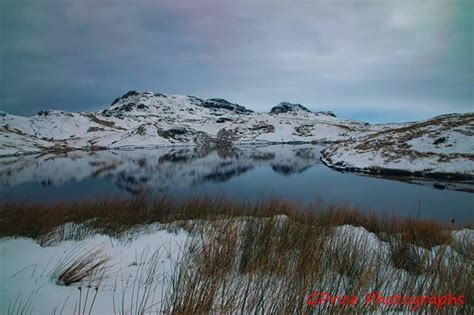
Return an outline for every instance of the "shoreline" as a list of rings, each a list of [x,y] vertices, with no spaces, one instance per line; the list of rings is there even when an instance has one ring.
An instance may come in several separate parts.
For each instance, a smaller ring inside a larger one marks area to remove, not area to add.
[[[401,179],[405,178],[428,179],[436,179],[445,180],[449,182],[457,182],[461,183],[474,184],[474,175],[465,174],[461,173],[439,172],[412,171],[404,169],[386,168],[375,166],[362,168],[358,167],[345,166],[340,162],[333,163],[329,157],[325,155],[324,150],[322,150],[321,162],[326,166],[336,171],[351,173],[361,173],[371,175],[377,175],[383,178],[397,178]]]
[[[313,203],[304,204],[280,198],[269,198],[258,200],[249,200],[234,198],[218,198],[206,196],[194,196],[183,198],[173,198],[165,195],[159,196],[149,196],[145,193],[134,197],[127,197],[121,198],[113,197],[97,198],[79,201],[69,201],[49,203],[43,202],[26,202],[10,201],[0,202],[0,237],[29,237],[40,240],[58,227],[68,223],[80,224],[94,231],[104,232],[109,235],[119,234],[131,228],[154,223],[167,223],[176,221],[189,220],[233,218],[246,217],[265,218],[283,215],[300,223],[323,227],[337,226],[346,224],[362,227],[377,234],[392,233],[403,233],[429,226],[439,231],[450,231],[474,227],[474,222],[465,222],[460,225],[441,223],[428,219],[419,219],[411,217],[402,217],[381,215],[375,212],[363,212],[349,205],[326,203],[316,199]]]

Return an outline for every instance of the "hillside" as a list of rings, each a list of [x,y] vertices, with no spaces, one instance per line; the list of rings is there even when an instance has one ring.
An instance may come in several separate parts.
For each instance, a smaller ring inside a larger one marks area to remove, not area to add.
[[[217,142],[222,135],[238,144],[338,141],[380,130],[386,127],[370,125],[356,121],[340,119],[330,112],[313,112],[301,105],[283,102],[272,108],[269,113],[256,113],[240,105],[218,98],[205,100],[192,96],[167,95],[159,93],[131,91],[114,100],[109,108],[98,112],[68,112],[52,110],[41,111],[36,115],[29,117],[14,116],[4,113],[0,114],[0,156],[17,155],[50,151],[61,151],[79,149],[94,150],[108,148],[123,148],[207,144]]]
[[[387,175],[402,175],[454,179],[466,179],[474,177],[474,114],[450,114],[437,117],[421,122],[414,123],[406,126],[377,132],[357,139],[335,144],[322,151],[323,156],[322,161],[329,166],[340,170],[357,171],[374,174]]]

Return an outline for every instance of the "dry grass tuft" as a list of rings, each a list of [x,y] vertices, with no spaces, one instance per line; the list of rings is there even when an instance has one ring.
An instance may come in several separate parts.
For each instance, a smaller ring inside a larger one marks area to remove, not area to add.
[[[110,258],[104,255],[102,248],[97,248],[93,249],[78,251],[74,249],[63,257],[51,273],[51,278],[59,285],[68,286],[75,283],[83,283],[85,282],[90,286],[94,284],[99,285],[106,270],[106,265]]]

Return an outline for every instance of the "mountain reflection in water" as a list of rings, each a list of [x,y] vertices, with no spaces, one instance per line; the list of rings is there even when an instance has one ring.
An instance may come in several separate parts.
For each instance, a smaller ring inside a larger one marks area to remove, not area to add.
[[[78,200],[107,195],[132,195],[144,192],[169,194],[180,197],[196,194],[235,197],[248,199],[272,196],[290,199],[305,203],[319,197],[328,202],[346,203],[357,206],[364,210],[374,210],[388,214],[433,218],[442,221],[473,219],[474,194],[458,190],[471,190],[471,186],[461,183],[442,183],[409,178],[412,183],[407,183],[405,179],[392,180],[339,172],[329,169],[320,161],[322,146],[311,144],[299,145],[246,146],[231,148],[208,149],[197,147],[180,147],[133,150],[111,150],[94,152],[74,151],[61,155],[54,154],[0,158],[0,199],[4,201],[15,200],[49,201],[60,200]]]

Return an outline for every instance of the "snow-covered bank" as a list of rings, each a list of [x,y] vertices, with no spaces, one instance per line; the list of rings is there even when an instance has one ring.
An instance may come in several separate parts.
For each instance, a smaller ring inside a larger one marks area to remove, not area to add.
[[[459,180],[474,180],[474,114],[452,114],[437,117],[433,119],[403,127],[378,132],[356,139],[331,145],[323,151],[322,161],[327,165],[336,169],[347,171],[356,171],[374,174],[396,176],[407,176],[428,177]]]
[[[178,311],[185,305],[201,310],[202,304],[209,303],[210,312],[240,313],[244,310],[251,312],[257,310],[271,312],[283,307],[288,311],[308,310],[304,298],[315,289],[332,293],[362,294],[366,291],[375,290],[385,294],[448,294],[437,280],[445,275],[437,274],[437,270],[445,270],[450,265],[453,282],[445,285],[460,285],[450,288],[458,294],[468,294],[472,287],[465,287],[464,277],[456,278],[460,271],[469,274],[472,270],[472,260],[467,259],[474,237],[474,231],[467,229],[453,232],[451,246],[441,245],[426,249],[414,246],[408,249],[420,265],[416,274],[404,264],[396,266],[393,260],[393,244],[362,228],[348,225],[340,226],[326,232],[303,226],[295,226],[285,215],[266,219],[245,218],[214,221],[191,221],[163,226],[157,224],[125,233],[118,239],[87,232],[82,240],[78,236],[77,226],[69,225],[56,231],[57,237],[48,247],[42,247],[32,240],[21,238],[0,240],[1,261],[0,288],[1,309],[7,310],[19,305],[36,314],[62,313],[67,314],[101,314],[130,313],[159,313],[173,310]],[[72,262],[100,248],[100,256],[107,257],[106,263],[83,279],[68,286],[61,285],[57,280],[59,274]],[[261,305],[251,303],[262,298],[266,301]],[[385,310],[383,305],[371,310]],[[186,292],[203,294],[186,296]],[[367,306],[361,305],[359,310],[367,310]],[[433,284],[439,291],[433,292]]]
[[[16,304],[21,309],[27,305],[25,314],[52,314],[88,314],[92,307],[92,314],[137,313],[142,302],[147,307],[146,313],[156,312],[161,306],[158,302],[162,300],[170,284],[170,278],[185,248],[188,234],[178,229],[175,233],[157,229],[153,233],[149,227],[148,233],[134,233],[129,235],[130,239],[117,239],[100,235],[91,235],[80,241],[61,241],[49,247],[42,247],[33,240],[24,238],[12,239],[4,239],[0,241],[0,259],[1,263],[0,274],[0,308],[5,311],[14,309]],[[67,286],[57,283],[58,273],[75,259],[79,259],[96,250],[100,250],[100,256],[108,258],[107,264],[90,276],[77,283]],[[141,301],[145,293],[150,303]],[[81,311],[77,311],[81,303]]]

